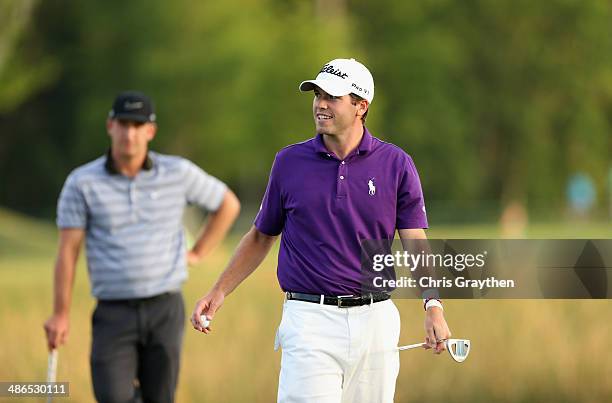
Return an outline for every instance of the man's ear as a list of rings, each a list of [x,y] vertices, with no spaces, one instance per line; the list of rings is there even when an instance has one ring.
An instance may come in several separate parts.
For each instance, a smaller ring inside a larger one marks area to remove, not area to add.
[[[112,127],[114,123],[112,119],[111,118],[107,118],[106,123],[106,127],[107,133],[110,137],[111,126]]]
[[[362,117],[367,111],[369,107],[369,104],[367,100],[360,100],[357,105],[357,112],[358,116]]]
[[[157,126],[155,123],[149,122],[151,123],[147,123],[148,128],[147,132],[147,136],[149,142],[150,141],[155,137],[157,130]]]

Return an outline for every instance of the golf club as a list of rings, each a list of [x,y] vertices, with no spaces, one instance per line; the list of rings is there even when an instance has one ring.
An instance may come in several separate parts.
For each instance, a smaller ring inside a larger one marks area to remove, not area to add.
[[[48,358],[47,379],[47,383],[52,383],[56,382],[57,367],[58,359],[58,353],[57,349],[52,349],[49,353]],[[47,403],[52,403],[52,394],[48,394]]]
[[[463,362],[467,357],[470,351],[471,341],[466,339],[446,339],[444,340],[440,340],[445,342],[446,349],[454,360],[459,363]],[[424,347],[427,343],[417,343],[415,344],[407,345],[398,347],[399,351],[407,350]]]

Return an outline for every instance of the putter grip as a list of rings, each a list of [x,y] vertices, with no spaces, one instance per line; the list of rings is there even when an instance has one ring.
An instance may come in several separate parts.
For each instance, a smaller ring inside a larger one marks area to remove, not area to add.
[[[48,358],[47,379],[47,383],[52,383],[56,382],[57,365],[58,357],[58,353],[57,349],[54,349],[49,352]],[[47,398],[47,403],[51,403],[54,397],[50,394]]]
[[[58,354],[57,349],[54,349],[49,352],[48,360],[47,377],[47,382],[55,382],[56,380],[57,364],[57,358]]]

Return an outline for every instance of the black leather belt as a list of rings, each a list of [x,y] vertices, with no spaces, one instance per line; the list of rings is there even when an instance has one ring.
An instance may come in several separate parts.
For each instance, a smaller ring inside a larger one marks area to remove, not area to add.
[[[131,306],[137,306],[141,304],[147,303],[166,298],[175,294],[177,294],[177,291],[173,291],[171,292],[167,292],[149,297],[128,299],[100,299],[98,302],[106,304],[125,304]]]
[[[367,305],[378,302],[384,301],[389,299],[391,295],[382,293],[378,294],[371,294],[359,296],[324,296],[315,294],[311,294],[292,292],[286,292],[286,300],[294,300],[315,303],[322,303],[326,305],[334,305],[342,308]]]

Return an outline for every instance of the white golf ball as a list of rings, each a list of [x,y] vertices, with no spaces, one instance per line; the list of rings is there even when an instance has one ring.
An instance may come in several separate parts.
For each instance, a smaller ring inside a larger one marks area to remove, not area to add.
[[[210,319],[209,321],[205,315],[201,315],[200,317],[200,321],[203,328],[205,328],[209,326],[210,324]]]

